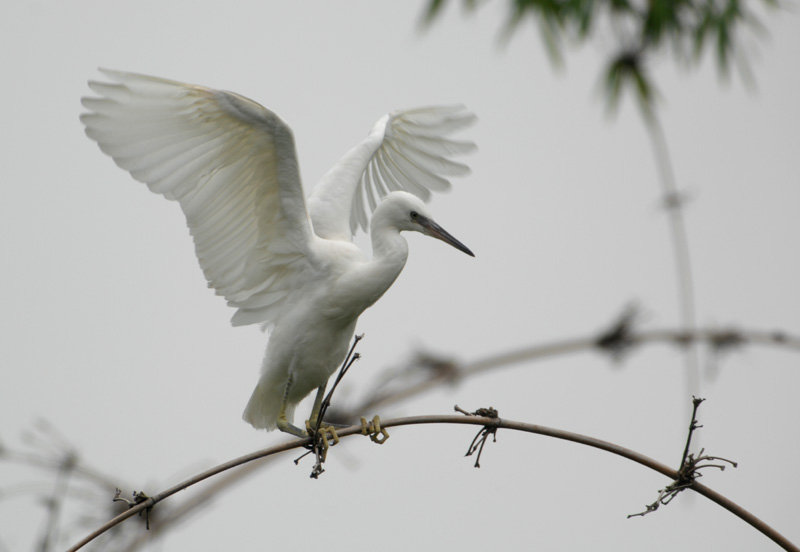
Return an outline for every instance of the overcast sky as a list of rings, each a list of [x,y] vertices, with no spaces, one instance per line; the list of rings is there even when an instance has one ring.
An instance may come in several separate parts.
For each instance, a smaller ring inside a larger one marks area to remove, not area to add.
[[[673,256],[652,152],[644,126],[631,102],[610,118],[598,94],[602,63],[613,41],[601,36],[588,48],[568,54],[563,71],[550,66],[535,26],[525,24],[505,48],[498,41],[505,14],[499,1],[468,17],[454,6],[427,33],[419,30],[422,2],[240,2],[236,1],[8,2],[0,5],[0,47],[3,53],[0,211],[2,372],[0,387],[0,442],[15,449],[32,449],[21,437],[39,419],[48,420],[90,465],[111,476],[127,494],[134,489],[155,493],[203,469],[287,438],[255,431],[240,416],[257,378],[266,338],[256,327],[230,328],[231,310],[206,287],[179,207],[156,196],[117,167],[82,133],[80,100],[100,65],[236,91],[274,110],[294,129],[304,181],[308,188],[388,110],[439,103],[465,103],[480,119],[466,134],[480,147],[468,160],[474,173],[430,205],[438,221],[477,254],[473,259],[434,240],[411,235],[409,264],[394,286],[360,321],[362,359],[347,380],[341,400],[368,387],[374,376],[420,347],[467,361],[516,348],[599,332],[631,300],[643,306],[645,328],[676,327],[679,318]],[[295,467],[291,452],[237,486],[147,550],[284,550],[322,546],[328,550],[490,549],[573,550],[774,550],[774,545],[737,518],[701,497],[683,496],[653,515],[632,519],[668,482],[664,477],[609,454],[552,439],[501,431],[485,450],[480,471],[462,457],[475,431],[461,427],[398,428],[382,448],[356,438],[333,450],[321,480],[309,481],[310,459]],[[659,107],[678,184],[692,199],[686,211],[700,324],[800,333],[800,64],[800,21],[795,13],[777,12],[763,19],[768,32],[753,61],[756,86],[749,91],[738,77],[723,85],[708,59],[697,71],[677,70],[669,56],[652,63],[663,101]],[[381,412],[381,416],[450,413],[455,402],[469,409],[492,405],[505,417],[575,431],[617,443],[678,467],[690,402],[680,350],[653,345],[634,353],[621,367],[588,352],[500,370]],[[737,470],[707,472],[703,480],[800,544],[798,493],[800,356],[784,349],[756,347],[730,353],[700,377],[702,444],[711,453],[741,462]],[[54,474],[0,463],[0,491],[15,492],[0,501],[0,550],[31,550],[45,519],[38,496],[51,490]],[[66,521],[89,515],[91,528],[104,522],[105,495],[96,509],[68,507]],[[88,526],[63,535],[62,549],[89,531]]]

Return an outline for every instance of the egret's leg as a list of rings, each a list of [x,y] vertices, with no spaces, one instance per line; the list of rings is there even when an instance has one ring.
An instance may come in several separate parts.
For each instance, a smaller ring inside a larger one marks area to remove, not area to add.
[[[380,418],[377,414],[372,421],[368,422],[365,417],[361,417],[362,435],[369,436],[372,441],[378,444],[384,444],[385,442],[390,436],[386,429],[381,427]]]
[[[290,388],[293,382],[293,379],[290,373],[285,389],[277,422],[277,427],[280,431],[294,435],[298,437],[303,438],[309,436],[306,432],[290,423],[289,422],[286,415],[286,410],[288,403],[288,397]]]
[[[285,413],[286,404],[285,401],[282,405],[277,422],[277,426],[280,431],[291,434],[298,437],[303,438],[307,437],[309,435],[306,432],[290,423],[289,423]]]

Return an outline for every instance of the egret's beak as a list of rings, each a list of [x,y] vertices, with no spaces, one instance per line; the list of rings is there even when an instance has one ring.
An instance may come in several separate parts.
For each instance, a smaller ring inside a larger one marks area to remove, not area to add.
[[[420,215],[417,220],[424,230],[427,235],[438,239],[473,257],[476,257],[471,250],[450,234],[434,221],[426,217]]]

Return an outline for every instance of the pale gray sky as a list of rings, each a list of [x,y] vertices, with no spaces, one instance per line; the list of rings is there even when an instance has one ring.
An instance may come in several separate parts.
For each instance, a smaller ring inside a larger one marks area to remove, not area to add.
[[[467,133],[481,148],[469,161],[474,174],[431,203],[438,220],[477,254],[474,260],[436,241],[410,235],[411,259],[395,285],[360,321],[362,359],[347,380],[351,393],[363,389],[380,370],[397,364],[417,345],[468,360],[514,348],[597,331],[631,299],[646,307],[648,327],[674,327],[678,318],[672,252],[664,214],[659,209],[656,167],[642,122],[629,101],[610,119],[596,95],[606,39],[568,56],[564,71],[552,70],[534,26],[524,26],[505,49],[497,46],[505,12],[499,2],[468,18],[454,8],[426,34],[417,30],[422,3],[403,2],[6,2],[0,8],[0,47],[4,53],[0,213],[2,257],[0,441],[21,448],[21,436],[39,417],[48,420],[79,449],[83,459],[131,488],[157,492],[202,469],[287,438],[255,431],[239,417],[257,379],[266,338],[255,328],[230,328],[231,310],[207,289],[180,211],[119,170],[82,132],[79,101],[98,65],[238,91],[275,111],[294,128],[304,180],[309,187],[388,110],[437,103],[464,102],[481,120]],[[310,460],[294,466],[292,453],[235,488],[147,550],[291,550],[320,538],[330,551],[434,549],[774,550],[773,543],[704,498],[682,496],[667,508],[643,519],[625,519],[654,499],[666,478],[608,454],[551,439],[501,432],[485,451],[480,471],[462,456],[475,431],[467,427],[398,428],[383,448],[352,438],[333,451],[321,480],[309,481]],[[800,112],[798,108],[800,24],[796,15],[784,12],[764,19],[769,35],[755,61],[756,92],[747,92],[738,79],[721,86],[709,61],[696,72],[677,71],[668,57],[652,64],[664,101],[660,110],[679,186],[694,198],[686,213],[694,266],[698,322],[800,333]],[[497,371],[379,414],[450,413],[455,402],[468,409],[493,405],[501,416],[581,432],[631,448],[674,466],[681,456],[689,405],[680,353],[658,345],[635,353],[621,368],[589,353]],[[781,350],[752,348],[726,356],[714,377],[702,377],[701,443],[708,452],[740,461],[739,469],[707,473],[704,481],[800,543],[797,425],[800,357]],[[0,500],[0,550],[30,550],[44,517],[32,494]],[[50,489],[51,478],[0,463],[0,488]],[[65,536],[65,547],[83,534]]]

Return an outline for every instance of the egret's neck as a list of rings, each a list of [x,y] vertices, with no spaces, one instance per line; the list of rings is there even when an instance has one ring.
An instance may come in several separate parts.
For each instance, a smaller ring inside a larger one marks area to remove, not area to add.
[[[401,237],[398,229],[387,226],[376,225],[373,218],[371,229],[373,249],[372,259],[352,266],[337,280],[334,288],[328,297],[333,298],[325,312],[327,319],[342,319],[348,323],[355,320],[362,312],[376,302],[392,285],[404,267],[409,252],[405,239]]]
[[[383,216],[380,207],[374,214],[371,221],[370,230],[373,253],[373,260],[391,263],[399,262],[401,271],[405,263],[408,255],[408,245],[405,239],[401,236],[398,228],[387,221],[387,217]]]
[[[351,266],[337,281],[334,289],[330,296],[336,299],[325,313],[329,319],[350,319],[358,316],[382,296],[394,282],[404,267],[408,254],[408,247],[398,228],[390,223],[380,207],[374,213],[371,224],[371,234],[373,250],[372,258],[368,261]]]
[[[372,242],[373,256],[370,264],[370,270],[374,272],[378,278],[385,286],[384,290],[391,286],[404,267],[408,256],[408,245],[397,227],[388,223],[378,210],[373,217],[370,231]]]

